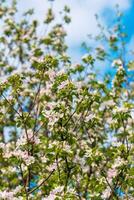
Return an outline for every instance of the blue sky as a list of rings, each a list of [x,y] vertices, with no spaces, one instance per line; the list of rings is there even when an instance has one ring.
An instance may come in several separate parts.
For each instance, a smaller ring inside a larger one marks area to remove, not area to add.
[[[125,8],[127,9],[120,9],[123,10],[124,15],[123,18],[123,22],[125,26],[125,30],[128,34],[128,39],[127,37],[128,42],[133,38],[134,34],[134,0],[129,0],[128,3],[129,1],[129,6]],[[110,8],[106,8],[102,10],[101,15],[103,18],[104,19],[105,17],[105,23],[108,24],[106,23],[113,18],[111,17],[112,15],[114,19],[114,11],[113,7],[108,7]]]
[[[103,24],[107,24],[110,18],[114,8],[116,4],[120,4],[120,8],[124,13],[124,22],[129,36],[128,39],[128,46],[129,48],[133,46],[134,40],[134,7],[134,0],[55,0],[53,8],[54,6],[55,13],[57,13],[63,8],[65,4],[69,5],[71,9],[71,12],[72,22],[67,29],[68,34],[67,41],[68,44],[70,48],[69,53],[73,59],[74,63],[75,62],[79,61],[83,53],[83,51],[80,47],[82,42],[86,40],[87,38],[87,34],[96,34],[98,30],[97,28],[96,21],[94,16],[96,13],[100,15],[101,16],[101,20]],[[22,11],[32,7],[35,9],[35,13],[37,14],[34,16],[40,20],[45,16],[46,11],[50,4],[49,4],[47,0],[19,0],[19,9]]]

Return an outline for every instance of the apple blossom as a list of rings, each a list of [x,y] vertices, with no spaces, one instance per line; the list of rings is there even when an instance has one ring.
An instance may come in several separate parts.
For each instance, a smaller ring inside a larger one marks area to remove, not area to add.
[[[70,21],[69,14],[70,10],[66,5],[60,14],[60,18],[57,23],[57,16],[53,9],[52,2],[44,20],[39,23],[34,18],[34,14],[33,10],[27,10],[18,21],[17,1],[10,2],[1,0],[0,9],[1,32],[0,33],[0,114],[0,199],[25,200],[37,199],[41,200],[66,199],[74,199],[87,200],[91,199],[100,200],[113,200],[121,198],[121,194],[123,194],[123,199],[134,199],[134,181],[133,177],[134,157],[134,118],[133,113],[134,109],[133,74],[133,62],[125,58],[123,51],[126,41],[120,28],[122,25],[118,13],[115,22],[115,26],[109,30],[101,29],[99,35],[95,36],[94,47],[90,49],[87,42],[85,53],[80,62],[73,64],[72,60],[68,55],[66,40],[66,26]],[[107,74],[102,75],[101,67],[98,71],[98,66],[107,65],[111,71],[111,61],[114,71],[113,75]],[[42,25],[43,34],[38,33]]]

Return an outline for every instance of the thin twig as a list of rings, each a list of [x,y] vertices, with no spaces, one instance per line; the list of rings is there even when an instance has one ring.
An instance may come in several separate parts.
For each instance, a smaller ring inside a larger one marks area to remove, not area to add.
[[[45,180],[42,181],[39,185],[35,187],[31,190],[27,193],[30,194],[37,190],[38,189],[51,177],[55,170],[56,169],[54,169]]]

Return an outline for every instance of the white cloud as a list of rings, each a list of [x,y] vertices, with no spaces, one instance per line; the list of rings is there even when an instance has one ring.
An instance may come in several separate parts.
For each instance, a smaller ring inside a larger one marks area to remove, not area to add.
[[[68,30],[68,35],[69,33],[68,40],[67,40],[69,44],[73,43],[73,45],[75,45],[83,41],[88,33],[95,33],[97,29],[96,25],[96,21],[94,17],[95,12],[96,13],[100,13],[103,9],[108,8],[114,7],[117,3],[119,4],[121,9],[127,9],[130,5],[130,0],[81,0],[55,0],[53,6],[55,11],[57,12],[62,9],[65,4],[69,5],[71,7],[71,11],[72,23],[69,25]],[[19,7],[23,10],[27,9],[31,7],[34,7],[39,18],[41,18],[46,15],[45,14],[47,7],[48,9],[49,4],[47,0],[20,0],[19,3]]]
[[[87,38],[87,34],[92,33],[90,34],[95,33],[97,32],[97,28],[96,21],[94,16],[97,12],[99,14],[103,9],[107,8],[111,8],[115,6],[117,4],[119,4],[121,9],[124,10],[129,8],[131,0],[67,0],[55,0],[54,3],[53,7],[56,13],[62,9],[66,4],[70,6],[71,10],[71,14],[72,20],[71,24],[69,25],[67,29],[68,33],[67,41],[70,47],[71,46],[78,46]],[[19,9],[20,7],[22,11],[23,10],[33,7],[35,8],[36,12],[38,18],[41,19],[45,16],[46,11],[49,5],[50,5],[47,0],[19,0]]]

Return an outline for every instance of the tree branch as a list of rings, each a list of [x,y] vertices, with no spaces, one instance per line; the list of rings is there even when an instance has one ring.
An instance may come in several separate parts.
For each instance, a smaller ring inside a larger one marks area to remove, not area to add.
[[[51,177],[55,170],[56,169],[54,169],[45,180],[44,180],[38,185],[28,192],[28,194],[30,194],[37,190],[38,189]]]

